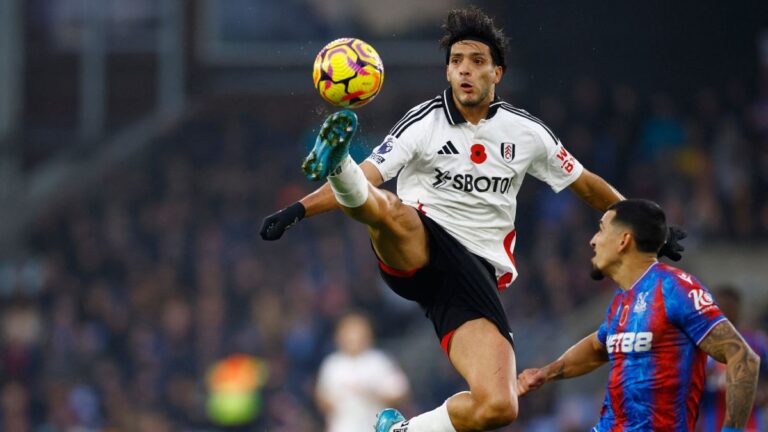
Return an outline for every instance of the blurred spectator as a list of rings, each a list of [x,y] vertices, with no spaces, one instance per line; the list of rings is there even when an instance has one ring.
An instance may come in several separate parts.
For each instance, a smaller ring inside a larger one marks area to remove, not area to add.
[[[667,93],[657,93],[652,95],[650,103],[651,117],[647,119],[642,129],[640,153],[639,158],[646,161],[657,162],[663,157],[668,156],[671,152],[680,148],[685,142],[686,137],[684,127],[680,121],[674,101]]]
[[[2,430],[12,432],[24,432],[32,430],[30,419],[31,412],[29,391],[22,383],[12,381],[7,383],[0,388],[0,423],[2,426]]]
[[[408,380],[399,366],[380,351],[374,347],[374,338],[371,324],[365,316],[355,313],[344,315],[337,324],[335,338],[337,350],[324,359],[319,371],[315,395],[317,404],[325,415],[328,432],[353,432],[370,429],[374,424],[377,413],[384,408],[401,404],[407,395],[409,388]]]

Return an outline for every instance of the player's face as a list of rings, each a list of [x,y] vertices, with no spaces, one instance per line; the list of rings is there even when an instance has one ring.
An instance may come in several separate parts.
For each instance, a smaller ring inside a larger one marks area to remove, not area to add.
[[[494,65],[489,46],[481,42],[468,40],[456,42],[452,45],[447,68],[447,79],[451,86],[453,94],[460,104],[466,107],[473,107],[484,104],[490,104],[494,94],[495,85],[500,81],[502,74],[502,67]]]
[[[590,244],[595,254],[591,261],[592,265],[591,277],[596,280],[600,280],[604,278],[606,271],[620,260],[620,252],[622,249],[623,237],[626,232],[617,225],[612,223],[616,212],[611,210],[605,213],[601,219],[599,224],[599,228],[590,241]]]

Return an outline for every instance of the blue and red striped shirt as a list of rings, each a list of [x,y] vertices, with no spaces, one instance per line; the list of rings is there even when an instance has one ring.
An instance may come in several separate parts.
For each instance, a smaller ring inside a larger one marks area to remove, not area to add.
[[[599,328],[597,336],[608,352],[610,363],[609,379],[600,419],[593,432],[630,431],[692,431],[695,424],[704,385],[706,354],[697,347],[715,325],[726,319],[705,287],[691,275],[677,268],[661,263],[654,263],[629,290],[618,290],[607,311],[606,319]]]

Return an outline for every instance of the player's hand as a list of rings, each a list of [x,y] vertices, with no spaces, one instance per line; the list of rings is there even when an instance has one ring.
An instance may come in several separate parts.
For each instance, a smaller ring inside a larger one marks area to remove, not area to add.
[[[681,253],[685,250],[685,247],[680,244],[679,241],[687,237],[687,232],[682,229],[681,227],[669,224],[666,242],[658,252],[658,257],[666,257],[674,261],[679,261],[682,257]]]
[[[527,369],[520,373],[517,378],[518,396],[522,396],[531,391],[537,389],[546,383],[546,374],[543,369],[535,368]]]
[[[262,223],[260,234],[263,240],[273,241],[281,238],[285,231],[303,219],[305,215],[305,208],[299,201],[290,206],[266,217]]]

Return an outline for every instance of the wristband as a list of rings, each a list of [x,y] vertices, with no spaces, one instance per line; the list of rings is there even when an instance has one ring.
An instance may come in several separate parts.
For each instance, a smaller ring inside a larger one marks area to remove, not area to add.
[[[727,427],[723,426],[725,427],[722,427],[721,432],[743,432],[744,430],[743,428]]]

